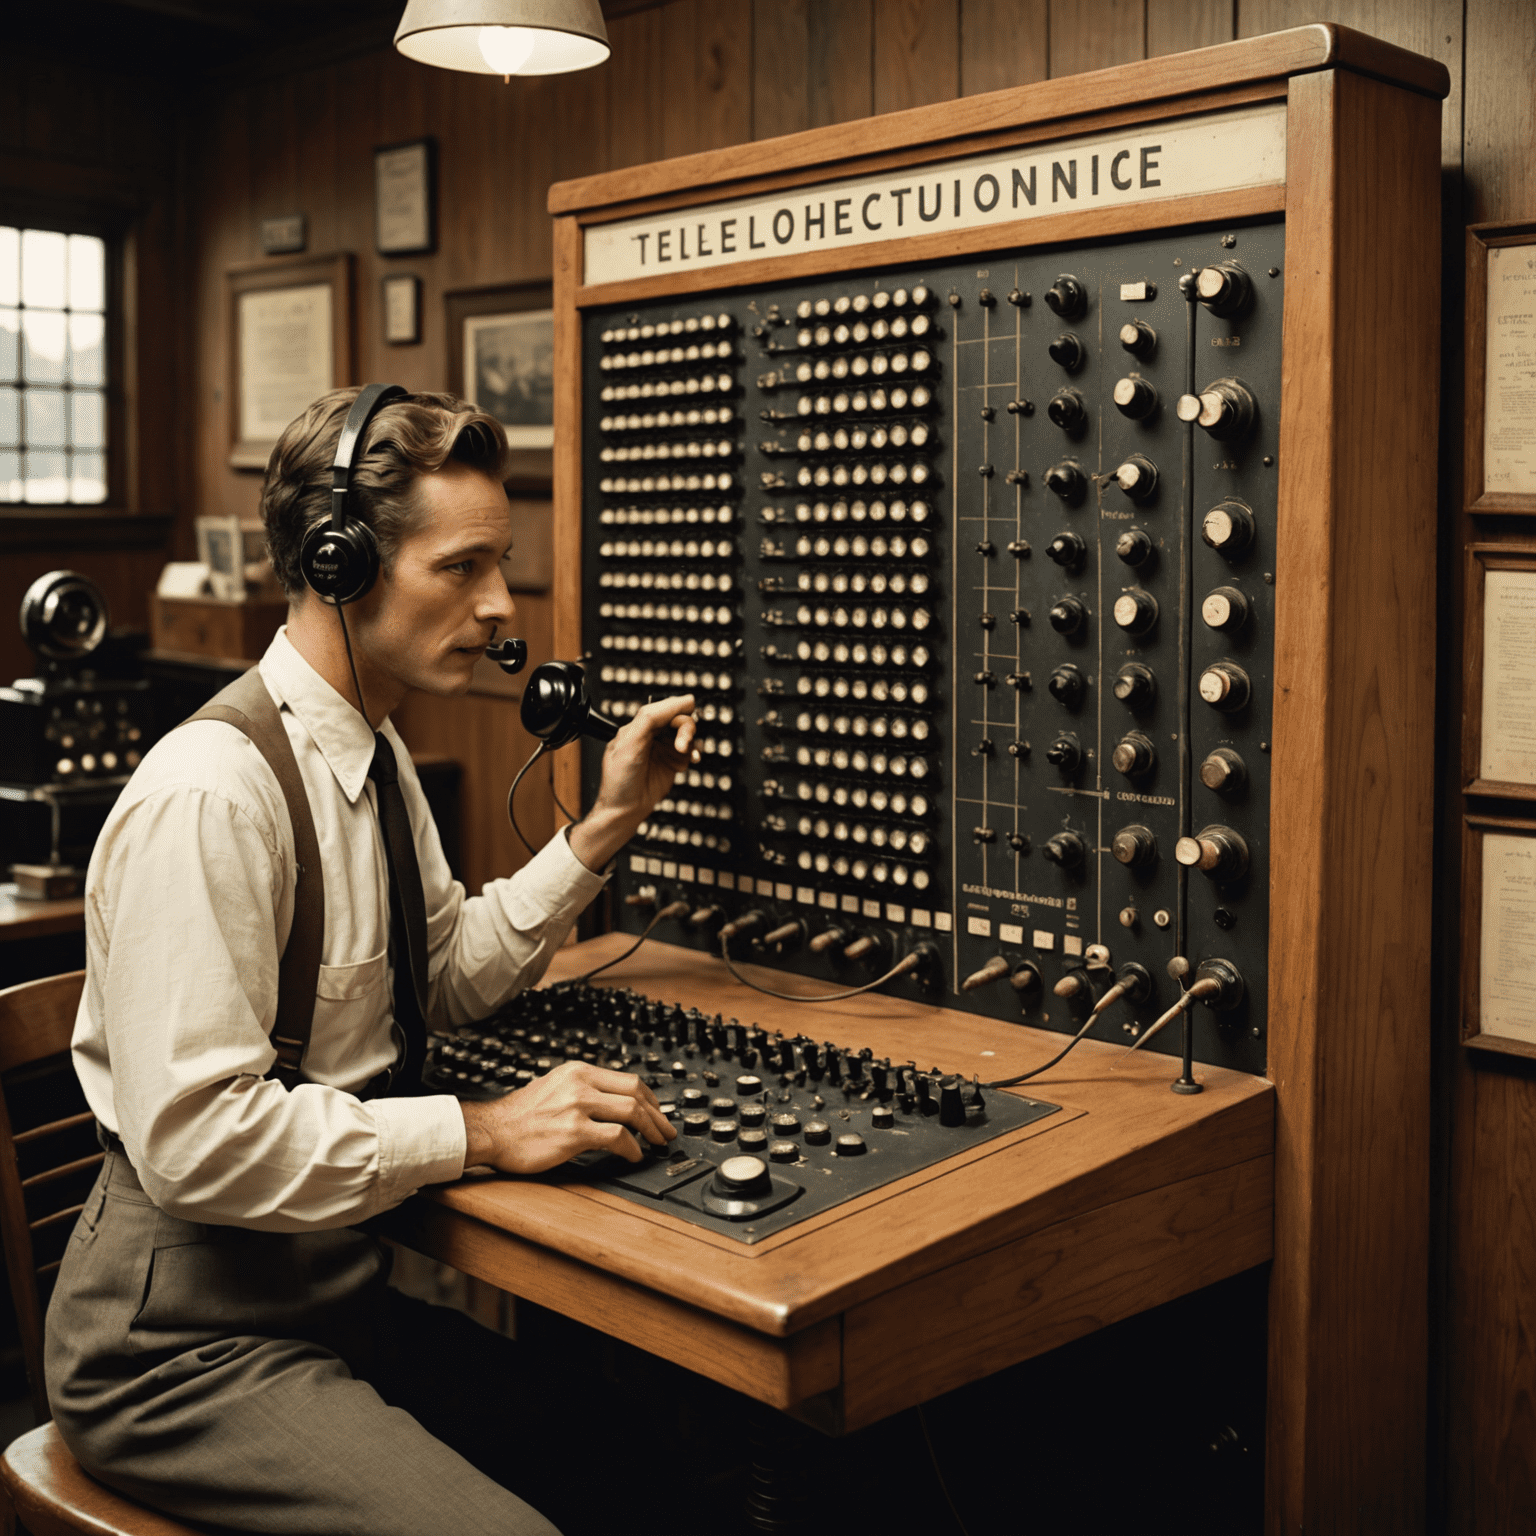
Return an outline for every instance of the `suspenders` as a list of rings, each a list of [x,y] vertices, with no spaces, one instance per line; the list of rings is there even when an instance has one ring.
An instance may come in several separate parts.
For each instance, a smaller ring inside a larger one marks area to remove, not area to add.
[[[290,1089],[305,1081],[302,1065],[311,1034],[325,926],[325,898],[319,850],[312,814],[296,760],[278,709],[262,680],[259,668],[253,667],[183,723],[200,720],[218,720],[236,727],[252,741],[273,771],[284,796],[295,838],[296,882],[292,921],[288,941],[280,960],[277,1014],[271,1037],[278,1058],[269,1074]]]

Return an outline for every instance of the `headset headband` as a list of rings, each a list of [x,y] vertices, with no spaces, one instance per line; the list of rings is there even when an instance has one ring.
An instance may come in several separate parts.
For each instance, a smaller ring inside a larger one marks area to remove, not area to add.
[[[352,405],[341,432],[332,471],[331,512],[331,528],[338,531],[345,526],[348,518],[348,499],[353,468],[353,459],[359,442],[369,423],[382,407],[397,398],[404,398],[409,392],[401,386],[393,384],[370,384],[363,388]]]

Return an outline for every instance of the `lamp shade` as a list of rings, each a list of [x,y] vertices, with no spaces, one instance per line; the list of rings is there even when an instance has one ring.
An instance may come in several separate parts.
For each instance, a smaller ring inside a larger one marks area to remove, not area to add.
[[[594,66],[606,60],[611,52],[599,0],[409,0],[394,39],[397,50],[413,60],[438,67],[476,73],[538,75],[566,72]]]

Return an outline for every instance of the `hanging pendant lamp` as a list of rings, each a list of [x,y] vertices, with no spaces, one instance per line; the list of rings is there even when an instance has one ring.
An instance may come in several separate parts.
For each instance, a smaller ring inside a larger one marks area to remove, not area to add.
[[[413,60],[442,68],[501,76],[557,74],[591,67],[604,62],[611,52],[599,0],[409,0],[394,39],[397,50]]]

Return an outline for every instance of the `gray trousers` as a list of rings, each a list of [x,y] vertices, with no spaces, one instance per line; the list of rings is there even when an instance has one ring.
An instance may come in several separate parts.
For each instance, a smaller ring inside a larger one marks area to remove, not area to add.
[[[388,1250],[367,1234],[349,1229],[289,1235],[196,1224],[170,1217],[150,1202],[125,1156],[110,1151],[63,1259],[47,1319],[46,1364],[50,1402],[61,1435],[93,1476],[144,1503],[201,1526],[252,1532],[372,1536],[559,1536],[555,1526],[465,1457],[487,1464],[520,1440],[514,1422],[520,1393],[501,1367],[517,1348],[455,1313],[410,1300],[387,1288]]]

